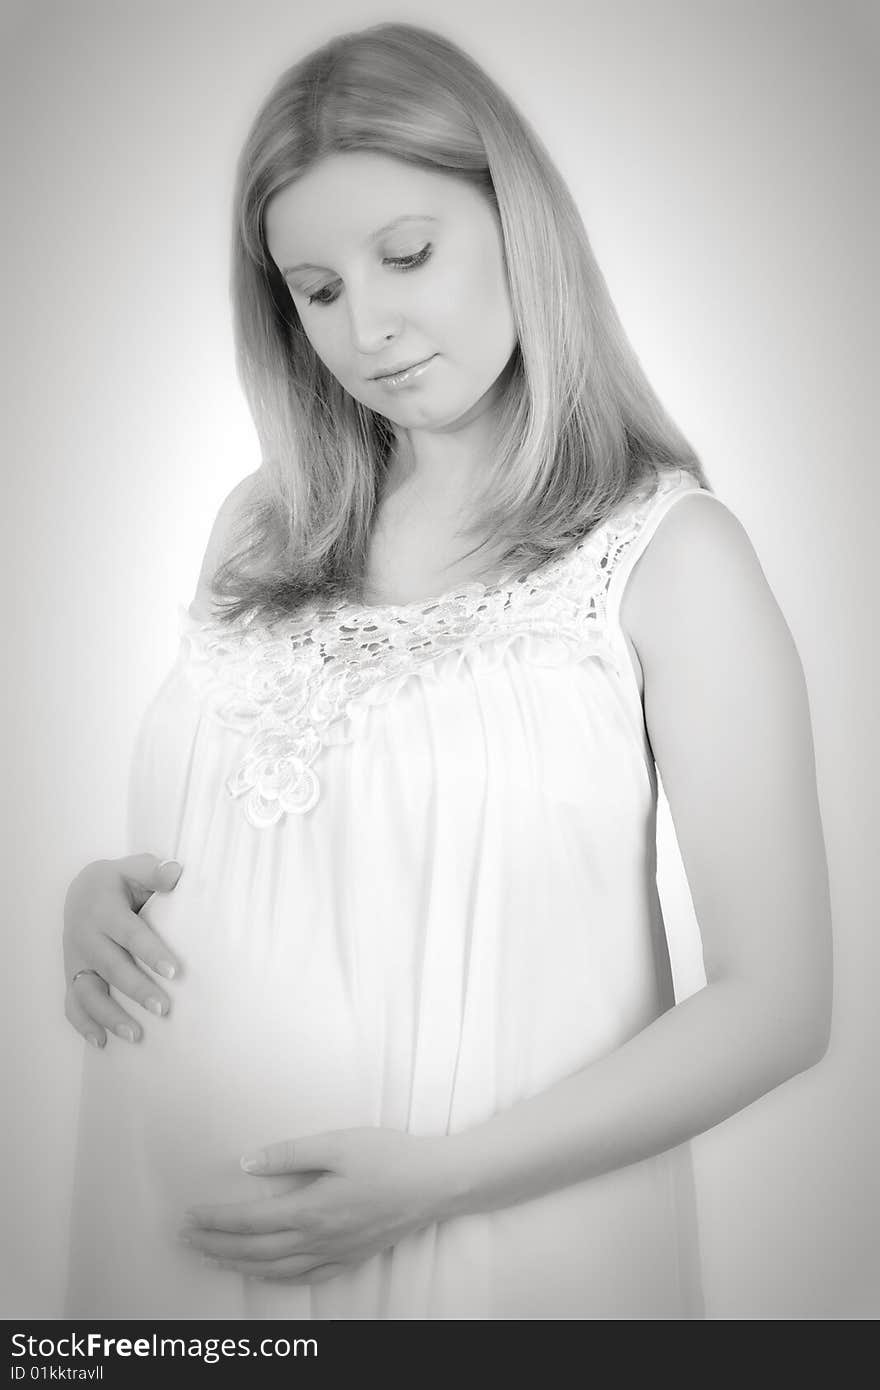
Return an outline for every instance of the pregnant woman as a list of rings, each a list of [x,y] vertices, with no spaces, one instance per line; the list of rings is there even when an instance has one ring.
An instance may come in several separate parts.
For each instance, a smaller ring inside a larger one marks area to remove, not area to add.
[[[283,74],[257,114],[240,159],[235,202],[232,285],[239,370],[262,444],[262,464],[220,508],[193,603],[182,609],[178,659],[144,715],[131,773],[130,860],[90,864],[70,887],[64,915],[68,1018],[97,1044],[85,1057],[67,1315],[77,1318],[694,1318],[704,1316],[689,1140],[819,1060],[827,1046],[831,989],[830,912],[807,700],[798,654],[746,535],[649,389],[615,315],[572,199],[544,148],[500,88],[454,44],[424,29],[388,23],[334,39]],[[668,796],[702,936],[707,986],[677,1005],[655,878],[658,775]],[[155,866],[167,857],[184,866],[176,887]],[[166,1013],[142,1038],[143,1007]]]

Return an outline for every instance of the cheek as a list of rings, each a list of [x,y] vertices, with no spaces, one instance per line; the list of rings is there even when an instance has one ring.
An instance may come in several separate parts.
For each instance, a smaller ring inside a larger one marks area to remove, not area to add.
[[[494,246],[487,246],[480,255],[469,258],[467,262],[445,276],[433,296],[436,307],[437,322],[443,326],[445,340],[456,345],[466,360],[475,362],[512,346],[515,331],[504,266]]]
[[[514,332],[513,313],[502,250],[499,244],[493,243],[486,247],[476,267],[474,295],[480,313],[485,315],[487,322],[494,325],[496,333],[503,333],[506,338]]]
[[[345,376],[347,357],[342,335],[343,331],[341,325],[333,320],[339,317],[329,312],[324,322],[314,314],[308,315],[308,323],[303,322],[304,333],[316,355],[334,376]]]

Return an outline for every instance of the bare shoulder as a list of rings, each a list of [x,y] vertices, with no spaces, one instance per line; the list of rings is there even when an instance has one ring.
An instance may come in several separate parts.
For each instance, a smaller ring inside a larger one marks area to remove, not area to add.
[[[256,482],[262,470],[257,469],[238,482],[223,500],[213,522],[202,563],[192,608],[196,610],[210,602],[210,582],[244,507],[253,496]]]
[[[812,736],[805,676],[795,641],[741,521],[717,498],[688,494],[678,499],[661,519],[632,572],[621,605],[621,621],[625,600],[629,635],[639,657],[644,679],[643,705],[649,740],[675,814],[697,825],[726,787],[734,805],[751,805],[759,793],[767,799],[775,776],[779,814],[791,815],[792,799],[811,805]]]
[[[661,520],[630,575],[621,603],[620,620],[643,665],[692,648],[695,641],[730,649],[731,642],[758,640],[761,633],[778,638],[789,632],[752,543],[742,523],[716,495],[687,493],[676,501]]]

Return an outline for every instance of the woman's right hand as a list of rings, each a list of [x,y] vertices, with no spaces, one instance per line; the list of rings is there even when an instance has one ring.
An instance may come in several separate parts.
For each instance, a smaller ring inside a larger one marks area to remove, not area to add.
[[[65,1015],[74,1028],[97,1047],[105,1046],[108,1030],[130,1042],[139,1040],[143,1029],[110,994],[109,985],[157,1015],[168,1013],[170,998],[141,964],[168,980],[180,974],[180,962],[138,913],[154,892],[171,892],[180,877],[181,867],[177,860],[161,861],[153,854],[139,854],[113,860],[98,860],[87,865],[70,884],[64,902],[63,950],[66,983]]]

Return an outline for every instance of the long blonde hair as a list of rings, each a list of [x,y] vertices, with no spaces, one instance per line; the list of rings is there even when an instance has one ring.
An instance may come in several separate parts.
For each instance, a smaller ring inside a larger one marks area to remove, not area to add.
[[[263,216],[269,199],[329,153],[373,151],[468,179],[484,192],[499,217],[517,339],[498,410],[497,447],[474,501],[468,536],[491,536],[499,570],[523,576],[561,553],[603,520],[647,475],[664,468],[680,467],[708,486],[699,460],[653,394],[620,324],[572,196],[541,142],[504,92],[465,52],[435,32],[404,23],[385,23],[334,38],[281,74],[253,122],[238,163],[234,207],[231,283],[238,374],[260,437],[262,464],[235,533],[236,549],[228,553],[211,580],[218,616],[232,621],[249,611],[271,620],[313,600],[360,597],[372,521],[394,436],[388,420],[351,397],[318,359],[301,326],[291,296],[266,247]]]

